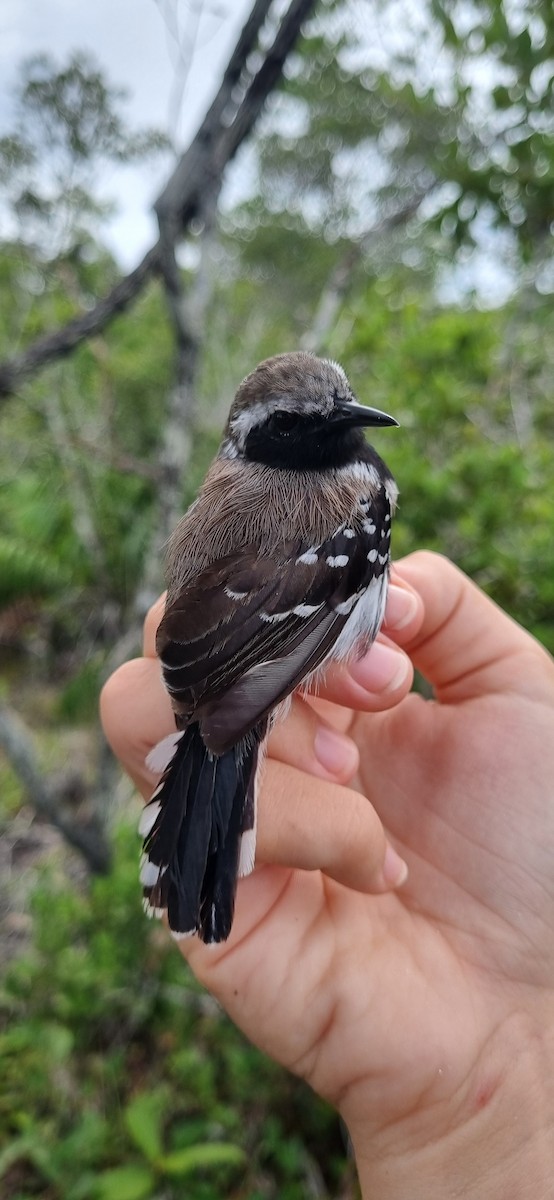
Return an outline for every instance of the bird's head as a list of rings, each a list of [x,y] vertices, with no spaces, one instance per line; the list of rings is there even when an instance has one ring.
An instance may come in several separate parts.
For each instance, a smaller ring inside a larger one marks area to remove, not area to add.
[[[262,362],[240,384],[231,408],[221,452],[225,457],[240,458],[281,469],[300,470],[334,469],[361,461],[365,446],[363,427],[397,425],[395,419],[376,409],[358,403],[341,365],[305,352],[293,352],[275,356]]]

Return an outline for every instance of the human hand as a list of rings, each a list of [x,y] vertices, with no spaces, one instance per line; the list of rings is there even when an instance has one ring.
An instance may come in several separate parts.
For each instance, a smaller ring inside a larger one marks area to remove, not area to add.
[[[260,804],[259,845],[263,866],[239,885],[235,923],[228,943],[207,948],[194,939],[180,944],[194,971],[253,1040],[337,1105],[351,1130],[363,1187],[378,1197],[503,1196],[548,1195],[552,1171],[554,972],[554,811],[548,793],[554,774],[552,727],[554,668],[545,652],[442,558],[417,553],[396,566],[397,579],[414,588],[418,600],[401,630],[386,629],[390,640],[403,641],[413,662],[435,688],[436,702],[409,694],[410,670],[386,693],[359,691],[345,672],[329,673],[324,699],[311,706],[297,699],[290,721],[275,735]],[[146,795],[153,788],[142,762],[151,745],[173,727],[155,664],[147,658],[125,667],[103,697],[107,735]],[[323,716],[350,738],[343,768],[327,773],[310,758]],[[383,892],[384,837],[380,817],[411,869],[407,883],[397,892]],[[372,650],[362,669],[371,677]]]

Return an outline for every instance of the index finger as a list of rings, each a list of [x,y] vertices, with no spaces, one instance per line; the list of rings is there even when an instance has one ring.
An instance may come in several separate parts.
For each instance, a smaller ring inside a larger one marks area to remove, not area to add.
[[[387,636],[381,636],[378,644],[360,659],[348,664],[331,662],[327,665],[324,676],[313,688],[315,695],[343,707],[366,711],[379,711],[395,705],[410,690],[413,674],[409,658],[398,648],[406,644],[418,629],[422,618],[422,603],[418,593],[402,580],[397,583],[393,577],[388,593],[383,631]],[[143,655],[148,658],[156,658],[156,632],[164,614],[167,593],[163,593],[150,608],[145,618],[143,637]]]
[[[428,551],[419,551],[395,563],[397,572],[421,594],[425,610],[422,625],[413,639],[405,647],[417,668],[433,686],[440,701],[451,703],[494,692],[514,692],[553,703],[554,665],[550,656],[531,635],[515,622],[446,558]]]

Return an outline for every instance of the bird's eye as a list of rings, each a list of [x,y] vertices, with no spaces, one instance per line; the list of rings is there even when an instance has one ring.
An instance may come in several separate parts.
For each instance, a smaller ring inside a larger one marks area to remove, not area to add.
[[[285,434],[290,432],[298,426],[300,419],[298,414],[283,410],[278,410],[271,415],[268,422],[269,429],[272,433]]]

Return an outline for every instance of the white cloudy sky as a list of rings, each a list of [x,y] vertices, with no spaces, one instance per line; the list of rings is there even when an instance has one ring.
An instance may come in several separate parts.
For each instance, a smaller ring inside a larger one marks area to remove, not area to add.
[[[61,0],[0,0],[0,134],[7,132],[11,124],[11,94],[21,59],[38,52],[48,52],[61,64],[72,50],[86,50],[94,56],[112,84],[125,86],[132,95],[126,110],[133,124],[163,128],[181,143],[193,132],[218,85],[221,72],[253,0]],[[109,240],[124,266],[134,266],[154,237],[155,223],[148,209],[160,188],[160,164],[144,169],[114,169],[106,182],[108,194],[116,199],[121,211],[109,228]],[[180,79],[178,46],[171,30],[176,11],[181,25],[177,33],[185,56],[194,48],[192,65],[188,73],[178,121],[175,110],[176,79]],[[195,17],[200,7],[203,14],[199,23]]]
[[[194,131],[217,88],[223,68],[253,0],[0,0],[0,135],[8,131],[12,122],[10,98],[21,60],[34,53],[47,51],[61,64],[74,49],[91,52],[113,85],[125,86],[131,94],[127,111],[131,125],[160,127],[181,147]],[[170,168],[157,161],[143,168],[111,168],[102,179],[102,197],[116,200],[119,211],[103,234],[124,270],[134,267],[157,234],[151,206]],[[487,245],[489,239],[485,235],[483,252],[476,254],[468,267],[451,271],[442,286],[443,299],[452,299],[476,285],[485,303],[498,304],[509,294],[513,282]],[[184,55],[192,58],[180,104],[176,106],[176,81],[184,75],[179,65],[179,44]]]

